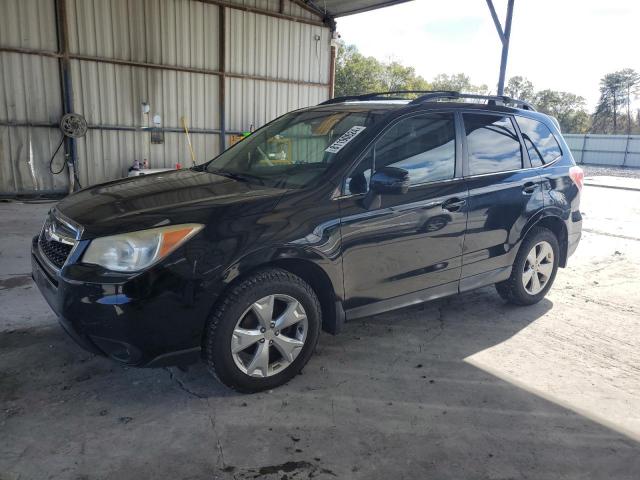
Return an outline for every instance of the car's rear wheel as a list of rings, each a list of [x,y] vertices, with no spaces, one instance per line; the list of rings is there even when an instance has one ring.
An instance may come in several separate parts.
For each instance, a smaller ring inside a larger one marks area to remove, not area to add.
[[[205,358],[210,370],[221,382],[234,389],[244,392],[255,392],[276,387],[286,382],[299,373],[310,357],[317,343],[320,328],[321,312],[317,296],[311,287],[299,277],[281,269],[269,269],[257,272],[241,281],[228,292],[213,312],[207,327],[204,348]]]
[[[553,284],[558,268],[559,246],[556,236],[548,229],[541,227],[536,227],[530,232],[522,243],[515,260],[509,280],[496,284],[496,288],[501,297],[511,303],[519,305],[529,305],[539,302],[546,294]]]

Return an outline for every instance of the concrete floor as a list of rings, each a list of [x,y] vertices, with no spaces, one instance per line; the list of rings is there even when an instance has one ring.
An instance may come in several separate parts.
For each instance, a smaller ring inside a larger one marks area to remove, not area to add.
[[[215,382],[200,364],[185,373],[175,369],[129,369],[84,352],[65,335],[29,278],[29,237],[38,230],[48,205],[0,204],[0,229],[5,237],[0,252],[0,479],[137,479],[141,478],[206,479],[403,479],[521,479],[638,479],[640,462],[640,192],[587,186],[583,195],[585,235],[568,269],[561,270],[548,298],[528,309],[506,306],[491,288],[348,324],[341,336],[322,335],[317,352],[301,375],[276,391],[248,396],[234,394]]]

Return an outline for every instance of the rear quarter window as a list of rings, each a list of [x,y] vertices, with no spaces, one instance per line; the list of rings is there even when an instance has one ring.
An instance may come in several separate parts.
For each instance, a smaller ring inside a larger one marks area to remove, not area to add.
[[[553,162],[563,154],[557,140],[549,128],[539,121],[523,117],[517,117],[516,120],[520,128],[522,136],[530,158],[533,167],[539,166]]]

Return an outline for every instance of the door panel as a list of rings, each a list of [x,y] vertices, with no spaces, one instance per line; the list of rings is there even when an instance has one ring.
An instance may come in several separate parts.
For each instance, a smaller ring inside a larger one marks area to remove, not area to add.
[[[461,259],[466,219],[467,186],[462,178],[462,148],[460,136],[456,134],[456,118],[452,112],[425,112],[406,116],[389,126],[378,138],[345,180],[345,196],[340,199],[342,246],[346,309],[372,312],[377,311],[373,303],[378,302],[379,310],[415,302],[433,295],[456,292],[461,271]],[[372,172],[384,167],[406,170],[411,184],[407,193],[368,195],[368,199],[376,199],[365,206],[364,202]]]
[[[444,208],[447,201],[467,199],[467,189],[463,180],[459,179],[425,186],[412,187],[406,195],[384,195],[381,199],[381,208],[367,211],[362,205],[362,196],[341,199],[341,223],[344,277],[346,301],[345,307],[348,309],[460,280],[461,259],[466,219],[466,206]]]
[[[535,168],[521,171],[482,176],[466,179],[469,192],[467,230],[464,243],[462,278],[511,265],[515,256],[513,249],[518,243],[529,218],[543,207],[539,173]]]
[[[465,178],[469,192],[467,229],[463,249],[462,278],[480,274],[507,267],[513,263],[523,231],[529,219],[543,207],[540,171],[530,167],[529,158],[525,156],[520,135],[510,115],[486,113],[463,113],[463,120],[466,134],[463,142],[467,161]]]
[[[376,140],[345,180],[345,197],[340,198],[342,246],[346,309],[358,308],[359,312],[376,311],[375,302],[384,309],[417,301],[426,296],[421,293],[438,285],[439,294],[456,292],[461,270],[461,258],[464,232],[466,225],[466,207],[467,189],[462,176],[461,154],[462,150],[460,136],[455,133],[457,120],[452,112],[423,112],[402,117],[389,126]],[[385,167],[406,170],[410,183],[409,191],[403,194],[367,194],[371,173]],[[364,204],[365,198],[373,201]]]

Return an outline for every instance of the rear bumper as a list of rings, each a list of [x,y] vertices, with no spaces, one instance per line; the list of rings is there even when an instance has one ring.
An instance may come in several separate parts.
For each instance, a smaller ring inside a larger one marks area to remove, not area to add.
[[[567,258],[571,256],[576,250],[578,246],[579,242],[581,238],[581,231],[579,231],[568,236],[567,254]]]
[[[155,367],[193,363],[200,358],[201,339],[208,313],[212,305],[212,297],[205,294],[192,280],[180,276],[177,272],[163,267],[129,278],[123,278],[121,282],[97,283],[83,280],[88,277],[87,266],[71,265],[65,267],[60,271],[54,271],[41,257],[34,243],[31,258],[33,279],[42,294],[57,316],[62,327],[75,342],[87,351],[109,357],[126,365]]]
[[[568,235],[567,240],[567,259],[575,252],[577,248],[581,238],[582,228],[582,216],[578,208],[571,213],[569,221],[564,223],[568,224],[567,225],[567,231]]]

